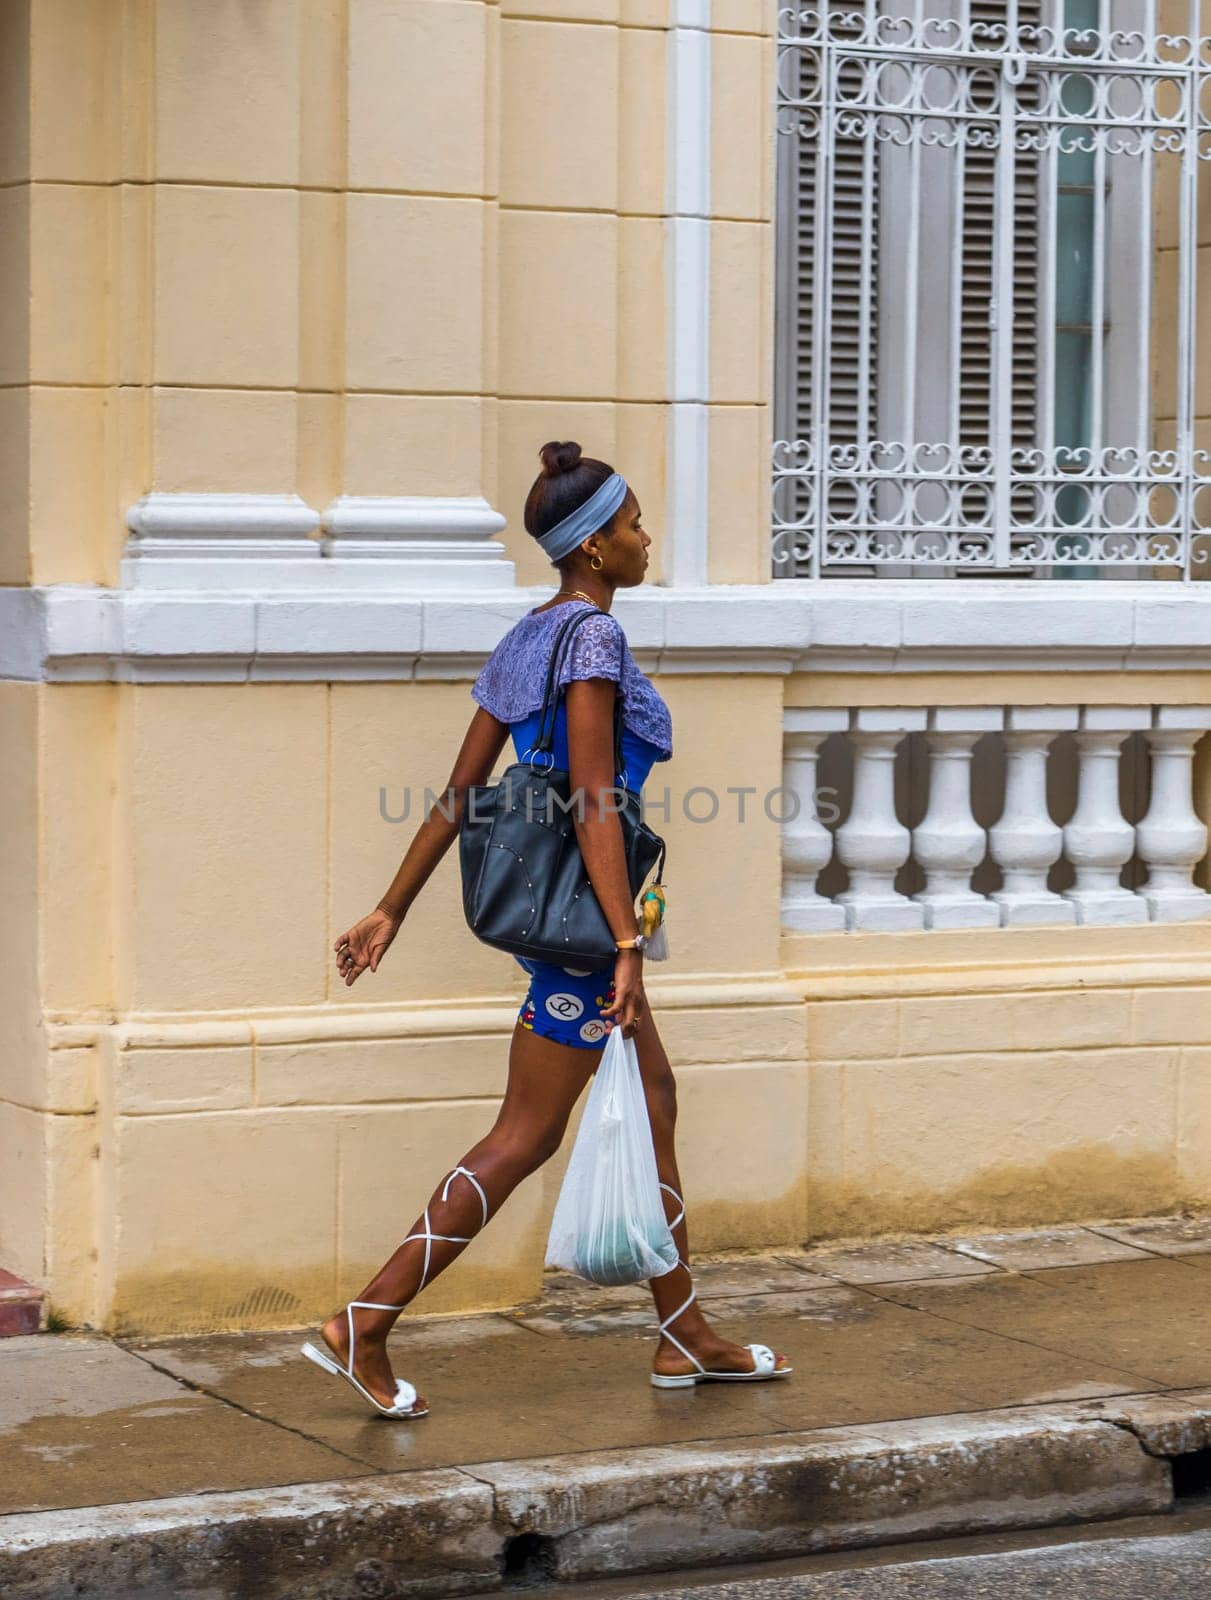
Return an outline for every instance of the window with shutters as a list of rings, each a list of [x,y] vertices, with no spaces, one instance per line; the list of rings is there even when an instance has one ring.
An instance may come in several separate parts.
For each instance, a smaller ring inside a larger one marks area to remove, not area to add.
[[[864,7],[784,8],[777,19],[778,170],[773,569],[774,576],[1196,577],[1211,569],[1211,475],[1195,383],[1199,168],[1211,155],[1211,42],[1200,33],[1200,0],[1183,9],[1188,32],[1160,33],[1153,0],[873,0]]]

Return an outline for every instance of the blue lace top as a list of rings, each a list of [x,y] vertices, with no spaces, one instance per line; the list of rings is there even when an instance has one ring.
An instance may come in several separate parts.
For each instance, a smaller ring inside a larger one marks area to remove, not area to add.
[[[633,659],[620,623],[611,614],[602,612],[577,625],[563,649],[558,683],[603,676],[619,682],[622,702],[622,751],[627,787],[639,790],[653,764],[672,756],[671,718],[665,701]],[[499,641],[471,688],[473,698],[500,721],[509,725],[519,760],[537,736],[547,672],[560,616],[571,606],[599,610],[589,602],[576,599],[524,615]],[[555,766],[568,770],[566,704],[561,701],[555,721],[553,754]]]

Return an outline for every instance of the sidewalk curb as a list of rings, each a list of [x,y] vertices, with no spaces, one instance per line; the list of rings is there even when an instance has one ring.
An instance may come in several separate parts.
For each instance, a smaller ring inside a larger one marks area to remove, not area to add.
[[[481,1593],[535,1582],[625,1575],[736,1561],[766,1560],[908,1540],[1165,1512],[1174,1506],[1171,1458],[1211,1446],[1211,1391],[1202,1389],[814,1431],[722,1443],[605,1451],[241,1492],[209,1493],[89,1509],[0,1516],[0,1592],[9,1600],[99,1600],[103,1597],[256,1596],[260,1600],[362,1600]]]

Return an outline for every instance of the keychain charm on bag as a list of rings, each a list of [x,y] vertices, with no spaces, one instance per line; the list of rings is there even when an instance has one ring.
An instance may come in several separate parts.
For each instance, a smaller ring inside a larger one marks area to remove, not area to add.
[[[643,893],[640,903],[640,912],[643,925],[641,930],[645,940],[643,948],[645,959],[656,961],[668,959],[668,944],[665,924],[667,907],[666,891],[661,883],[655,883]]]

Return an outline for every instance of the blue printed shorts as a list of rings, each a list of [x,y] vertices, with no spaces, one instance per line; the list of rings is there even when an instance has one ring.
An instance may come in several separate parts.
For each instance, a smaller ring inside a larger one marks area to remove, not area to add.
[[[531,974],[531,983],[517,1016],[521,1025],[558,1043],[588,1049],[600,1049],[614,1024],[614,1018],[601,1018],[601,1008],[612,1004],[615,995],[613,964],[596,970],[577,969],[515,956],[520,965]]]

